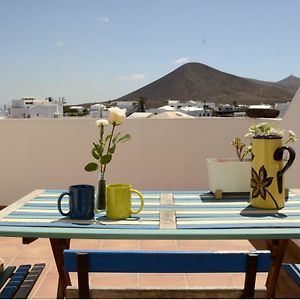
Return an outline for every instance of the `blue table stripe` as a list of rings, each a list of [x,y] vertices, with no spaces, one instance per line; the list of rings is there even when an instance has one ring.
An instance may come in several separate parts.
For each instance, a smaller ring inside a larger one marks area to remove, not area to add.
[[[233,229],[231,228],[238,229],[255,228],[259,229],[260,228],[299,228],[299,224],[289,224],[285,226],[281,223],[275,224],[268,224],[268,226],[267,227],[265,223],[257,224],[232,224],[212,225],[201,224],[197,225],[189,224],[183,224],[177,225],[177,229],[228,229]]]
[[[159,229],[159,225],[147,225],[149,224],[143,225],[128,225],[124,224],[120,225],[116,224],[90,224],[62,223],[64,222],[60,223],[59,222],[55,223],[48,223],[32,222],[27,224],[25,224],[25,222],[23,226],[38,227],[53,227],[74,228],[91,228],[112,229]],[[20,226],[20,222],[10,222],[6,224],[2,224],[0,225],[11,226]]]
[[[16,220],[20,218],[25,219],[36,219],[41,218],[45,219],[50,218],[50,219],[55,217],[59,219],[60,218],[62,217],[60,213],[56,212],[48,212],[38,213],[38,217],[37,218],[37,213],[31,212],[29,212],[25,214],[22,212],[18,212],[16,211],[9,214],[9,218],[16,219]],[[155,214],[147,214],[139,215],[145,220],[159,220],[159,213]],[[96,214],[96,218],[101,216],[100,214]]]

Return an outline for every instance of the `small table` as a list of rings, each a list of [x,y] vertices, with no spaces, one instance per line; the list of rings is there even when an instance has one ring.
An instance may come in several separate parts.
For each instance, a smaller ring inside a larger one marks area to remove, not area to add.
[[[234,240],[272,240],[272,263],[266,284],[268,297],[273,297],[278,276],[289,239],[300,239],[300,190],[291,190],[285,208],[278,210],[266,210],[253,208],[248,204],[249,194],[224,194],[223,199],[215,199],[213,194],[205,191],[159,191],[143,192],[145,203],[142,213],[135,217],[126,220],[112,221],[106,219],[103,211],[97,214],[95,220],[71,220],[62,216],[58,212],[56,205],[58,197],[64,190],[35,190],[9,206],[0,212],[0,236],[23,237],[23,243],[28,243],[38,238],[49,238],[59,275],[57,298],[63,298],[66,286],[71,284],[69,276],[63,269],[63,251],[70,248],[70,239],[126,239],[213,240],[223,239]],[[133,206],[138,206],[138,199],[133,196]],[[68,199],[61,205],[66,207]]]

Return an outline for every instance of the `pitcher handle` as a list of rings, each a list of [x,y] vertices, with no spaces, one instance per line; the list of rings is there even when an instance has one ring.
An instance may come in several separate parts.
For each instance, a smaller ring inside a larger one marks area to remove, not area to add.
[[[61,206],[61,202],[63,198],[65,195],[69,195],[70,198],[70,194],[67,192],[65,192],[61,194],[58,199],[57,206],[58,209],[60,213],[64,216],[69,216],[71,215],[71,211],[69,208],[69,212],[65,213],[62,210]]]
[[[284,150],[287,150],[289,153],[289,158],[283,169],[277,172],[277,176],[278,188],[279,193],[282,193],[283,187],[283,176],[286,171],[290,168],[295,159],[296,154],[293,148],[291,147],[286,146],[282,146],[282,147],[276,149],[274,153],[274,160],[278,161],[282,160],[283,156]]]
[[[142,211],[142,210],[144,206],[144,200],[142,194],[138,191],[134,189],[130,189],[131,193],[135,193],[139,196],[140,200],[141,204],[140,202],[140,208],[139,206],[138,210],[133,210],[131,207],[131,213],[133,214],[137,214]]]

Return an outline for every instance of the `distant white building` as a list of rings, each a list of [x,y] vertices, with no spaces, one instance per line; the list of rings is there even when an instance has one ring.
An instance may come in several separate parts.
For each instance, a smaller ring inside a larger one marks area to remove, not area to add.
[[[206,116],[208,117],[213,115],[213,111],[212,107],[202,102],[196,102],[192,100],[186,102],[182,102],[178,100],[168,100],[168,105],[163,106],[155,109],[150,109],[146,111],[157,115],[166,112],[177,112],[195,117],[201,117]]]
[[[173,108],[174,109],[180,109],[182,107],[182,103],[178,100],[168,100],[168,106]]]
[[[215,104],[214,102],[210,102],[204,101],[206,102],[199,101],[195,101],[191,100],[184,102],[182,102],[178,100],[168,100],[168,105],[174,108],[179,109],[183,107],[190,107],[207,108],[211,108],[211,109],[215,108]]]
[[[0,119],[4,119],[8,118],[9,113],[6,105],[2,106],[4,107],[0,107]]]
[[[213,115],[213,110],[211,109],[205,109],[204,107],[192,106],[185,106],[187,107],[182,107],[180,111],[184,112],[185,113],[191,115],[189,116],[200,117],[209,117]]]
[[[228,115],[232,115],[232,117],[235,111],[235,107],[229,104],[220,104],[215,108],[215,112],[219,114]]]
[[[90,106],[89,116],[93,118],[100,118],[98,119],[104,118],[108,118],[108,110],[105,105],[98,103]]]
[[[137,105],[136,104],[137,101],[116,101],[115,103],[114,101],[114,106],[116,106],[122,109],[126,108],[124,109],[130,110]]]
[[[189,115],[176,110],[174,111],[169,111],[158,114],[151,117],[153,119],[179,119],[194,118],[194,117]]]
[[[10,117],[13,118],[54,118],[63,117],[63,106],[65,102],[64,97],[60,97],[58,101],[51,98],[42,99],[38,99],[35,97],[24,97],[20,99],[16,99],[12,100],[10,110]]]
[[[186,101],[187,102],[182,102],[178,100],[168,100],[168,105],[176,109],[180,109],[181,108],[184,106],[191,107],[195,107],[197,106],[197,102],[196,102],[192,100]]]
[[[134,112],[134,113],[128,116],[127,118],[130,119],[141,119],[150,118],[154,115],[153,113],[145,112]]]

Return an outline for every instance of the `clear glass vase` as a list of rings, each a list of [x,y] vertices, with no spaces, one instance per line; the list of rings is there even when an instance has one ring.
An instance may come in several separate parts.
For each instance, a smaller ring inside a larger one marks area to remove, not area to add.
[[[95,209],[98,210],[105,210],[106,208],[106,183],[105,179],[101,177],[100,179],[99,177],[98,184],[96,194]]]

